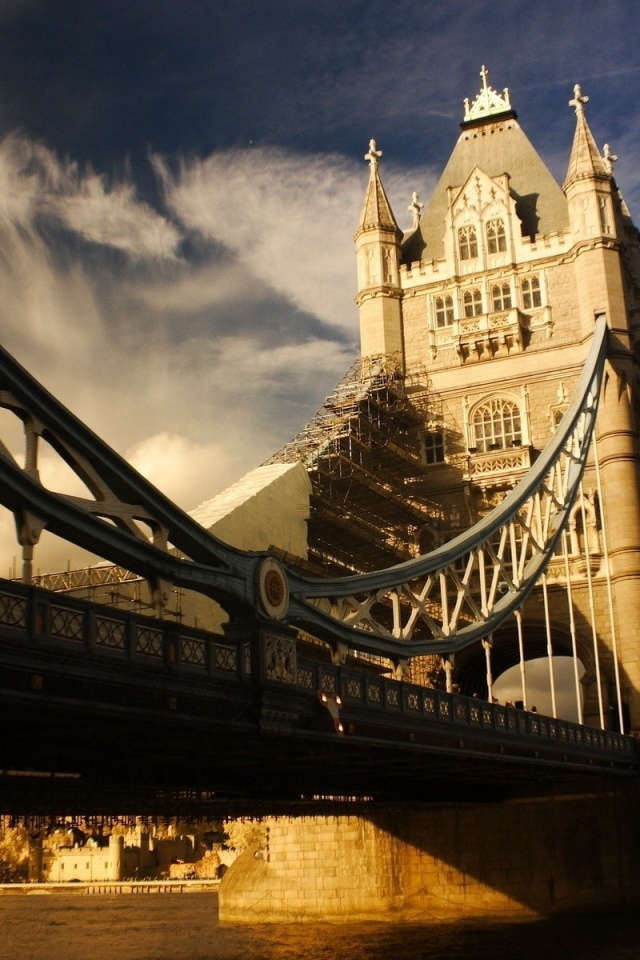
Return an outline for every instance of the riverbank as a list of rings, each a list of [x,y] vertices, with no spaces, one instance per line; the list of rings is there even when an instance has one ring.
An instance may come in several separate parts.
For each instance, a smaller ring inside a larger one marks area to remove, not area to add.
[[[56,894],[79,895],[159,894],[191,893],[209,891],[217,891],[220,883],[219,879],[205,880],[197,879],[193,880],[159,880],[129,881],[48,883],[0,884],[0,896],[23,896]]]

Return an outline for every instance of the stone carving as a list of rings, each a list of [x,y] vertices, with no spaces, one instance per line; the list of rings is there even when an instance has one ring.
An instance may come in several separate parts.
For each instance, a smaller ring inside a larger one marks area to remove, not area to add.
[[[424,203],[420,202],[418,193],[414,191],[412,194],[412,199],[408,209],[412,213],[413,227],[414,229],[418,227],[421,219],[421,212],[424,206]]]
[[[296,645],[295,640],[275,635],[266,635],[264,639],[265,649],[265,675],[267,680],[277,680],[288,683],[296,683],[297,679]]]
[[[379,159],[382,155],[382,151],[378,149],[375,139],[371,139],[369,142],[369,148],[368,153],[364,155],[364,159],[368,161],[372,170],[377,166]]]
[[[509,90],[505,87],[501,95],[488,85],[488,69],[483,65],[480,71],[483,87],[472,104],[467,97],[464,101],[464,120],[468,121],[502,113],[511,109]]]
[[[609,144],[605,142],[603,150],[603,158],[607,172],[612,175],[614,171],[613,167],[614,163],[618,160],[618,156],[613,154]]]
[[[584,105],[589,101],[589,97],[582,94],[581,87],[579,84],[574,84],[574,97],[569,101],[569,105],[575,107],[576,114],[580,113],[584,113]]]

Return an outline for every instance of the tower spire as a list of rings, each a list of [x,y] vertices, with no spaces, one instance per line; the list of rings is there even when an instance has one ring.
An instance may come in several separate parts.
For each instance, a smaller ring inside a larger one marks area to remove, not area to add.
[[[601,155],[587,122],[585,108],[590,98],[583,94],[580,84],[575,84],[569,105],[575,109],[576,126],[564,189],[568,203],[571,228],[577,251],[575,265],[580,313],[586,334],[591,332],[594,315],[607,303],[612,323],[623,325],[627,314],[625,303],[624,284],[620,270],[619,255],[614,251],[611,240],[620,240],[620,203],[612,172],[614,159],[609,147]]]
[[[379,175],[379,160],[382,155],[375,140],[371,138],[368,151],[364,156],[370,167],[369,179],[359,223],[354,237],[358,268],[358,295],[356,299],[359,308],[362,356],[397,356],[399,364],[403,364],[402,353],[401,289],[399,276],[401,232],[394,216]]]
[[[378,228],[400,232],[389,202],[380,178],[379,169],[379,160],[382,155],[382,151],[378,149],[375,139],[370,139],[368,152],[364,155],[364,159],[368,161],[370,166],[370,176],[362,212],[357,230],[365,230],[373,228]]]
[[[575,84],[573,98],[569,101],[569,105],[575,107],[576,119],[576,128],[565,183],[565,188],[573,181],[577,179],[590,178],[602,179],[611,175],[610,166],[600,154],[586,119],[585,106],[589,100],[588,96],[583,95],[580,84]]]

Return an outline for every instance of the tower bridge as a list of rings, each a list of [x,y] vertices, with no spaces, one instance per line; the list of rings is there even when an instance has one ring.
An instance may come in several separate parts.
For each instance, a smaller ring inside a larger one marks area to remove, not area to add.
[[[428,205],[412,195],[412,228],[401,232],[381,181],[382,152],[373,139],[366,155],[370,176],[355,237],[362,357],[309,424],[262,468],[270,484],[295,473],[307,523],[305,543],[247,543],[248,515],[239,508],[243,547],[225,542],[158,492],[5,353],[0,351],[0,404],[24,423],[24,462],[0,447],[0,503],[13,513],[22,554],[22,580],[0,582],[0,796],[7,810],[51,811],[170,809],[278,814],[258,859],[239,861],[225,883],[222,902],[227,919],[285,918],[450,912],[475,913],[591,909],[631,902],[637,886],[637,734],[640,727],[640,526],[637,358],[640,306],[638,235],[613,174],[613,156],[595,146],[579,85],[572,92],[576,127],[564,186],[558,186],[519,126],[508,95],[491,90],[484,67],[480,95],[466,105],[459,140]],[[45,529],[115,565],[66,578],[63,594],[33,580],[33,554]],[[84,496],[47,489],[39,477],[39,446],[46,441],[84,484]],[[532,661],[545,661],[550,709],[538,713],[531,689]],[[520,670],[515,704],[499,701],[499,677],[510,666]],[[286,526],[302,525],[299,503],[283,495],[277,505]],[[149,584],[149,611],[119,603],[143,582]],[[556,689],[561,659],[572,664],[571,691]],[[110,607],[95,602],[97,585],[119,586]]]

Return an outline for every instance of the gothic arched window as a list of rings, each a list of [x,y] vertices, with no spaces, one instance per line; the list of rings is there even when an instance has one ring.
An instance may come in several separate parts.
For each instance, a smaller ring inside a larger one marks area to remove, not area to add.
[[[510,284],[507,282],[492,285],[492,305],[494,311],[499,311],[509,309],[512,307]]]
[[[521,285],[523,309],[526,310],[541,306],[541,291],[539,278],[536,276],[523,279]]]
[[[443,297],[439,296],[435,298],[435,313],[436,327],[440,328],[452,325],[454,319],[453,300],[451,295],[447,295]]]
[[[473,259],[477,257],[478,253],[476,229],[473,225],[467,225],[458,228],[458,237],[460,256],[461,260]]]
[[[494,254],[500,252],[506,251],[506,236],[504,222],[502,219],[492,219],[487,222],[486,226],[487,246],[487,250],[489,254]]]
[[[518,405],[515,401],[502,397],[494,397],[480,404],[473,413],[471,427],[473,446],[481,453],[496,449],[505,449],[522,442],[522,428],[520,410]]]
[[[468,318],[475,317],[483,313],[482,296],[483,295],[479,287],[464,291],[463,298],[464,317]]]

